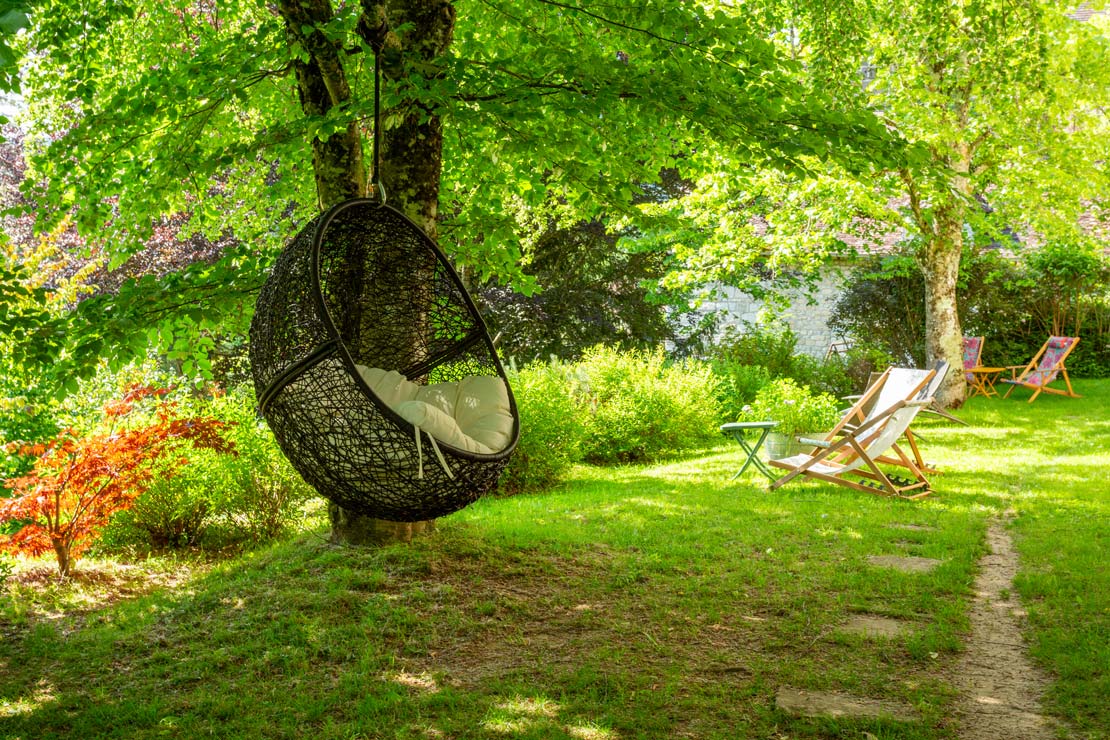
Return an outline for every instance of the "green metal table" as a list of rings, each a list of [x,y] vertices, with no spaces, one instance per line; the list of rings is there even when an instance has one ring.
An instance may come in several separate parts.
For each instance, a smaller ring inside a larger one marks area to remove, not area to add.
[[[753,465],[773,483],[777,478],[758,455],[759,451],[770,431],[776,426],[777,422],[771,421],[761,421],[759,422],[740,422],[723,424],[720,429],[723,433],[730,434],[746,452],[747,456],[741,468],[730,480],[734,480],[742,476],[749,466]],[[750,441],[754,437],[754,442]]]

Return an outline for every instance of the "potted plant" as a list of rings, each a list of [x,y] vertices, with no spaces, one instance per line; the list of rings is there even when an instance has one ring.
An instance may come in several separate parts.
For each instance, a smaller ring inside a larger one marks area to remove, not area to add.
[[[769,459],[788,457],[801,451],[802,445],[797,442],[797,436],[814,436],[833,427],[840,418],[837,399],[826,393],[813,393],[808,386],[799,384],[792,378],[784,377],[772,381],[758,391],[752,403],[743,407],[739,421],[774,421],[777,425],[767,438],[764,445]]]

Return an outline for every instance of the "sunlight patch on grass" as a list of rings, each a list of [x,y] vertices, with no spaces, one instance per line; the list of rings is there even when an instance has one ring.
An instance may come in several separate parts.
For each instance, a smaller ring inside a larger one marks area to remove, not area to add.
[[[500,711],[521,716],[541,716],[551,718],[555,717],[561,708],[557,703],[542,697],[526,697],[518,696],[497,704],[495,708]]]
[[[595,725],[582,725],[578,726],[569,726],[565,729],[569,735],[580,740],[615,740],[619,737],[614,731],[602,728]]]
[[[550,724],[550,720],[554,719],[560,709],[559,705],[545,698],[525,697],[517,696],[494,705],[481,725],[491,731],[507,735],[527,733],[531,730]]]
[[[856,529],[848,528],[837,529],[831,528],[818,528],[816,531],[819,536],[826,537],[838,537],[843,536],[852,539],[859,540],[863,539],[863,534]]]
[[[584,740],[618,740],[619,734],[590,721],[570,723],[560,722],[559,715],[564,709],[562,705],[542,696],[522,696],[518,695],[493,705],[480,725],[488,731],[511,736],[567,736]]]
[[[384,675],[384,679],[400,684],[423,694],[430,694],[438,692],[441,688],[437,680],[430,674],[426,672],[418,674],[414,674],[403,671],[388,673]]]
[[[30,696],[21,697],[13,701],[0,699],[0,717],[15,717],[21,715],[28,715],[39,710],[49,703],[56,701],[55,688],[45,679],[41,679]]]

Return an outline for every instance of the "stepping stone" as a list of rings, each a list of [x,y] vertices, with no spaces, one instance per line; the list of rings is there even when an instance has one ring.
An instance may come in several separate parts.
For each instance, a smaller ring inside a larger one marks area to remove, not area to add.
[[[911,633],[913,629],[911,624],[901,620],[870,614],[857,614],[851,616],[845,623],[837,628],[838,632],[863,635],[867,637],[892,638],[899,637]]]
[[[931,558],[910,556],[881,555],[883,556],[868,556],[868,562],[875,566],[885,567],[908,573],[926,573],[931,571],[944,561]]]
[[[937,527],[926,525],[896,523],[888,525],[891,528],[909,531],[932,532],[939,531]]]
[[[920,719],[910,706],[894,701],[873,699],[828,692],[808,691],[783,687],[776,693],[776,707],[785,712],[806,717],[886,718],[904,722],[914,722]]]

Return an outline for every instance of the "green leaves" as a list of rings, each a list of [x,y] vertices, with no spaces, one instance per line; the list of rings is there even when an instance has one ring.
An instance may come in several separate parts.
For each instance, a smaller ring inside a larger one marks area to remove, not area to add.
[[[530,288],[518,265],[535,236],[535,212],[554,206],[568,223],[610,214],[639,227],[643,242],[675,249],[683,269],[708,275],[749,272],[762,261],[785,273],[838,246],[813,225],[872,207],[846,188],[831,188],[842,205],[824,208],[799,180],[832,170],[863,178],[892,168],[918,172],[952,126],[888,95],[880,116],[860,100],[880,90],[860,87],[857,41],[869,43],[875,56],[905,65],[906,77],[879,70],[883,91],[919,78],[911,59],[870,24],[907,10],[904,2],[889,13],[850,3],[831,10],[818,3],[794,11],[769,2],[739,9],[724,3],[694,5],[658,0],[632,5],[460,0],[453,45],[442,59],[391,60],[382,98],[385,129],[410,115],[442,117],[445,137],[438,226],[445,248],[473,273]],[[210,9],[182,0],[88,7],[70,0],[43,0],[20,46],[41,61],[27,70],[31,119],[36,123],[28,190],[45,229],[72,210],[84,236],[119,266],[146,250],[167,215],[190,212],[190,228],[212,239],[239,240],[247,281],[256,285],[275,251],[315,207],[311,145],[355,124],[369,137],[372,118],[372,59],[356,32],[361,7],[344,3],[329,20],[301,25],[294,44],[276,13],[257,3],[229,2]],[[242,306],[241,282],[216,280],[217,267],[207,278],[187,270],[95,300],[74,316],[74,358],[134,349],[154,324],[163,347],[168,336],[201,335]],[[351,53],[338,55],[352,89],[350,100],[317,117],[302,115],[292,71],[309,39]],[[682,178],[703,183],[706,193],[669,211],[636,208],[644,185],[659,181],[661,170],[678,167]],[[768,252],[740,212],[751,201],[767,217],[775,240]],[[977,10],[968,17],[978,24],[995,17]],[[946,63],[958,57],[944,47],[935,56]],[[825,10],[832,14],[824,31],[815,20]],[[395,28],[404,44],[414,30]],[[745,177],[757,170],[765,171],[764,182]]]
[[[20,55],[13,47],[11,42],[18,32],[28,27],[30,23],[28,15],[30,8],[30,3],[23,0],[0,0],[0,92],[20,92],[19,67]]]

